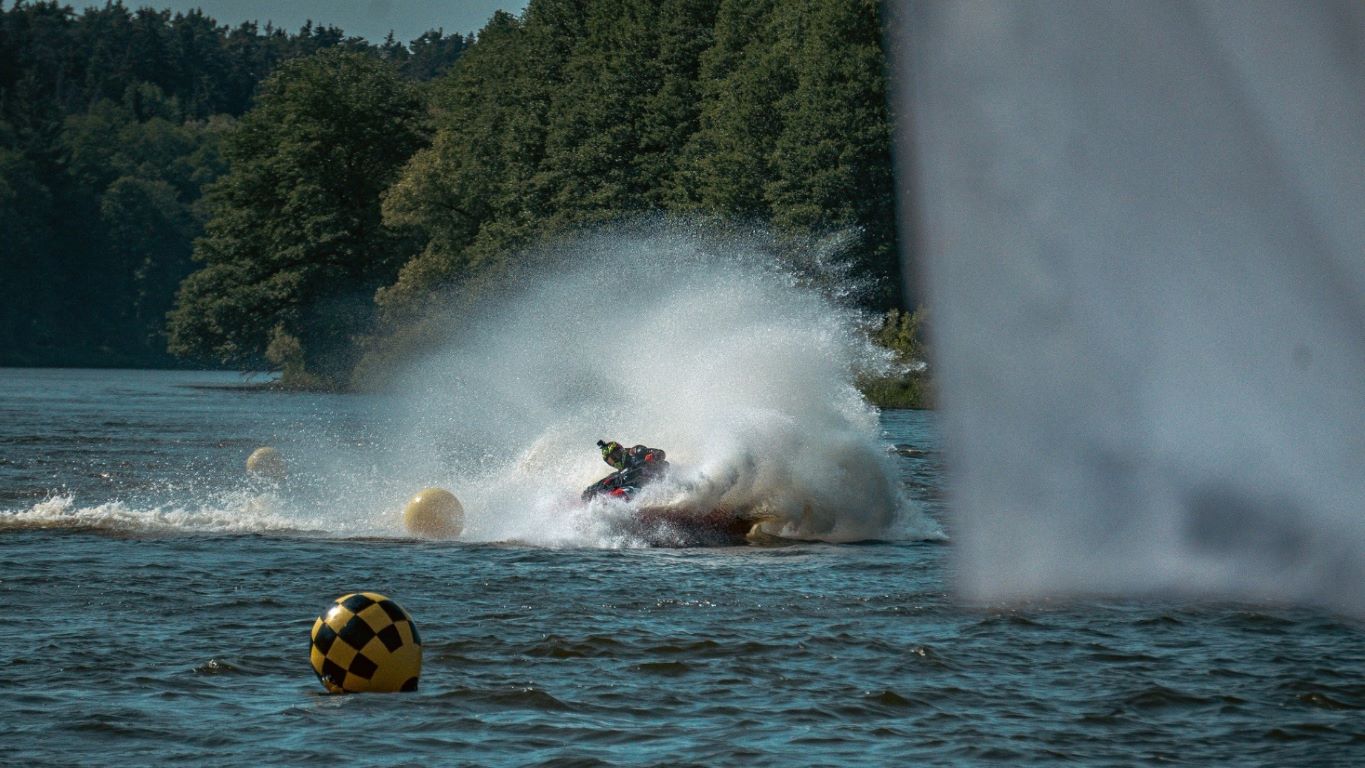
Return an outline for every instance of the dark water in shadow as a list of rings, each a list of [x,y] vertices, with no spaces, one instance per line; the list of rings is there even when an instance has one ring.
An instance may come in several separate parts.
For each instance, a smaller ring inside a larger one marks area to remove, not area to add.
[[[308,531],[180,528],[115,525],[93,512],[85,524],[15,524],[55,487],[76,497],[66,514],[121,498],[135,515],[146,498],[175,496],[234,474],[265,424],[343,422],[353,400],[183,387],[192,374],[76,374],[128,381],[117,398],[42,374],[4,371],[0,449],[0,593],[7,621],[0,649],[0,762],[14,764],[174,763],[405,765],[807,765],[992,764],[1365,765],[1365,634],[1360,627],[1317,612],[1258,607],[1098,601],[1003,611],[958,607],[947,594],[952,543],[908,541],[672,550],[520,547],[328,536]],[[336,696],[325,694],[307,664],[310,622],[339,594],[362,589],[389,594],[412,613],[426,645],[421,687],[415,694]],[[918,449],[899,459],[907,492],[935,516],[945,513],[932,414],[892,413],[883,416],[888,441]],[[65,440],[76,458],[55,454]]]

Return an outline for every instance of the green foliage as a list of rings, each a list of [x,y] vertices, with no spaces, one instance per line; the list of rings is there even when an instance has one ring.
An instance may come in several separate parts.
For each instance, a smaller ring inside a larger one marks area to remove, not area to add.
[[[169,320],[169,347],[176,354],[241,366],[276,365],[294,382],[311,386],[344,381],[359,351],[372,356],[426,342],[435,296],[476,296],[500,275],[517,274],[526,244],[586,225],[663,210],[714,221],[773,225],[796,243],[838,237],[853,242],[853,282],[882,286],[865,301],[879,311],[899,304],[890,148],[879,4],[872,0],[533,0],[520,17],[498,12],[474,40],[431,31],[406,46],[391,39],[372,47],[331,27],[306,26],[295,34],[247,23],[230,29],[201,14],[127,8],[119,1],[78,14],[54,2],[17,2],[0,14],[0,230],[7,253],[0,266],[12,299],[0,315],[3,362],[38,359],[64,346],[79,359],[151,359],[172,284],[187,272]]]
[[[668,207],[680,183],[678,176],[686,146],[699,127],[702,99],[700,78],[702,57],[715,43],[714,24],[720,0],[684,0],[666,5],[653,11],[651,23],[657,34],[651,72],[652,82],[636,121],[639,134],[635,164],[642,182],[643,195],[650,207]]]
[[[658,207],[769,220],[800,235],[854,226],[864,233],[862,268],[886,285],[896,286],[889,145],[879,20],[875,3],[778,2],[771,0],[533,0],[522,20],[496,16],[438,91],[435,141],[409,164],[386,206],[387,222],[417,227],[429,242],[426,251],[380,299],[387,311],[399,314],[439,287],[458,281],[511,245],[558,229]],[[895,298],[889,291],[876,299],[885,306]]]
[[[549,208],[545,212],[552,227],[609,220],[625,213],[661,207],[682,147],[697,124],[698,103],[695,85],[700,54],[709,45],[716,2],[709,0],[601,0],[588,4],[582,32],[565,66],[565,81],[552,96],[545,155],[535,182]]]
[[[872,340],[893,353],[896,370],[892,375],[872,378],[860,382],[860,388],[872,403],[884,408],[932,408],[933,400],[929,361],[930,355],[926,339],[926,326],[929,321],[927,311],[922,307],[911,313],[894,309],[887,312],[872,334]]]
[[[287,332],[281,324],[272,329],[265,353],[266,359],[283,373],[281,381],[291,388],[300,389],[323,389],[329,387],[329,383],[308,371],[303,346],[298,337]]]
[[[413,85],[401,79],[393,66],[370,55],[330,49],[290,62],[264,83],[256,106],[243,117],[224,148],[231,170],[209,193],[210,221],[195,248],[195,259],[206,265],[184,282],[169,320],[171,350],[177,354],[209,357],[248,367],[264,359],[273,336],[293,338],[303,351],[288,358],[298,370],[330,382],[342,379],[350,369],[353,337],[367,330],[373,290],[392,280],[411,249],[410,241],[380,222],[380,194],[392,183],[400,166],[424,143],[424,103]]]
[[[367,355],[420,345],[432,300],[506,269],[506,261],[528,242],[578,227],[660,209],[710,217],[771,222],[796,241],[855,231],[856,280],[882,288],[868,300],[879,309],[895,305],[898,287],[888,122],[878,6],[872,0],[832,3],[813,0],[532,0],[521,19],[496,14],[461,60],[433,89],[435,138],[410,160],[385,200],[385,223],[411,230],[426,246],[377,297],[387,324],[380,340],[370,340]]]
[[[678,207],[733,214],[741,217],[768,220],[771,215],[763,190],[772,173],[770,161],[773,146],[784,121],[777,107],[782,94],[792,89],[789,55],[780,44],[787,42],[776,25],[776,0],[723,0],[718,9],[713,46],[701,55],[699,76],[701,100],[698,131],[689,138],[677,182],[670,187],[671,196]]]
[[[24,154],[6,144],[14,139],[8,126],[0,120],[0,248],[5,252],[0,259],[0,289],[5,294],[0,300],[0,350],[11,350],[2,358],[12,364],[30,362],[24,355],[37,344],[51,341],[45,338],[43,323],[56,299],[54,287],[43,273],[42,265],[53,237],[53,204],[51,192],[44,184],[38,168]]]
[[[180,280],[190,269],[189,252],[205,218],[202,190],[227,170],[221,142],[250,104],[261,79],[285,61],[329,48],[381,53],[335,28],[308,26],[295,35],[246,23],[230,30],[197,11],[182,13],[144,8],[133,10],[117,1],[76,12],[60,2],[15,0],[0,3],[0,364],[157,365],[177,364],[165,351],[165,316]],[[411,77],[420,79],[448,69],[468,45],[464,37],[427,33],[408,47],[396,44],[385,49]]]
[[[934,407],[934,392],[931,378],[926,375],[907,375],[909,376],[879,378],[863,382],[860,387],[862,393],[871,404],[883,409],[928,409]]]
[[[476,278],[481,270],[497,269],[505,254],[553,226],[556,188],[544,167],[554,103],[563,87],[567,61],[582,35],[585,19],[582,0],[548,0],[531,4],[522,19],[497,12],[450,75],[437,83],[432,94],[435,134],[431,146],[415,154],[389,193],[384,206],[386,224],[411,230],[427,242],[422,252],[403,267],[396,283],[377,294],[380,307],[391,325],[415,320],[436,292],[459,281]]]
[[[444,73],[459,59],[472,41],[459,34],[445,35],[438,29],[423,33],[406,47],[393,40],[392,33],[379,48],[383,57],[394,62],[405,77],[420,81],[431,80]]]
[[[111,183],[100,199],[101,218],[109,247],[110,279],[118,282],[104,286],[107,294],[120,297],[116,310],[126,329],[125,333],[149,350],[164,348],[165,343],[160,323],[170,307],[175,290],[190,268],[190,238],[199,228],[173,186],[164,180],[125,175]]]
[[[928,360],[928,349],[925,337],[928,320],[928,311],[921,307],[912,312],[907,312],[895,309],[887,311],[873,336],[874,341],[895,353],[897,362],[906,365],[910,365]]]
[[[13,364],[98,361],[107,364],[165,364],[163,317],[180,279],[188,272],[190,241],[199,231],[191,208],[203,182],[215,176],[217,134],[201,124],[172,122],[161,115],[175,117],[177,106],[152,85],[137,90],[147,109],[144,123],[125,102],[99,100],[86,112],[67,117],[54,129],[22,136],[18,131],[3,131],[5,187],[25,188],[6,209],[14,218],[0,225],[6,252],[5,313],[0,314],[0,334],[13,340],[0,351],[0,361]]]
[[[895,205],[890,148],[891,134],[886,102],[884,65],[877,0],[849,0],[832,4],[810,0],[784,7],[797,16],[791,23],[805,26],[789,58],[794,64],[794,88],[782,97],[778,110],[787,117],[771,151],[772,176],[763,189],[776,225],[790,229],[818,231],[853,226],[864,228],[863,272],[883,278],[882,304],[894,303],[899,281],[892,279],[899,272],[895,244]]]

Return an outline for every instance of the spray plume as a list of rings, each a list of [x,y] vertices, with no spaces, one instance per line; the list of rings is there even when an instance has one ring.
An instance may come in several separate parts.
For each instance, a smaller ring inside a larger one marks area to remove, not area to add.
[[[651,491],[645,502],[743,509],[775,518],[765,526],[772,534],[835,541],[938,534],[936,527],[901,498],[879,431],[877,415],[853,386],[857,374],[886,367],[888,356],[865,339],[862,316],[843,301],[847,285],[836,257],[840,240],[795,249],[760,231],[716,235],[697,225],[649,221],[578,236],[534,258],[535,272],[482,301],[472,315],[463,313],[446,347],[402,373],[403,465],[456,488],[468,510],[466,538],[562,543],[610,540],[611,510],[579,503],[578,491],[608,471],[594,445],[599,438],[663,448],[674,468],[670,481]]]

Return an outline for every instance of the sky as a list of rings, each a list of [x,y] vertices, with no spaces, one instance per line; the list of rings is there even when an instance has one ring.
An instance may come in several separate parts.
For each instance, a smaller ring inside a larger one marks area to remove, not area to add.
[[[122,0],[130,8],[148,6],[182,12],[198,8],[221,24],[235,26],[244,21],[256,20],[263,28],[267,20],[291,33],[297,31],[306,21],[339,27],[348,35],[365,37],[372,42],[381,42],[391,29],[399,42],[409,42],[430,29],[440,28],[447,34],[466,34],[480,30],[495,11],[501,9],[518,15],[525,7],[528,0]],[[77,10],[90,6],[103,6],[106,0],[68,0]]]

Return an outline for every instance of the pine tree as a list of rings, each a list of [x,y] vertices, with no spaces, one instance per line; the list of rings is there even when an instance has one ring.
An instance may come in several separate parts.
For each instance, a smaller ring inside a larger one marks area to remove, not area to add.
[[[806,0],[785,5],[777,18],[780,28],[801,30],[791,47],[795,87],[780,100],[778,108],[784,117],[782,128],[772,147],[770,180],[763,186],[774,224],[791,231],[824,232],[853,227],[862,229],[860,272],[882,280],[884,291],[877,301],[886,307],[899,290],[897,254],[895,247],[895,216],[890,127],[886,103],[886,79],[877,0],[851,0],[835,3]]]
[[[681,168],[670,190],[675,207],[766,220],[771,213],[763,189],[771,176],[770,159],[776,139],[783,129],[783,117],[777,108],[780,100],[793,86],[789,46],[791,31],[775,28],[774,17],[775,0],[722,0],[717,13],[714,45],[700,58],[701,102],[698,131],[689,140]]]
[[[516,17],[498,12],[480,34],[478,43],[464,56],[452,74],[435,85],[432,92],[435,132],[431,145],[417,152],[407,163],[386,196],[383,209],[386,225],[417,232],[427,242],[421,254],[404,265],[396,283],[378,292],[380,307],[391,316],[408,312],[434,288],[457,278],[469,265],[465,250],[493,214],[494,198],[505,174],[505,156],[502,148],[509,116],[517,104],[511,81],[521,56],[523,31]]]
[[[678,196],[677,189],[687,144],[699,128],[702,98],[701,73],[703,55],[715,44],[715,27],[720,0],[672,0],[658,8],[654,20],[658,36],[655,63],[657,84],[653,93],[648,95],[638,118],[639,139],[635,164],[639,170],[644,195],[651,207],[662,208]]]
[[[452,71],[433,86],[436,134],[430,147],[414,155],[385,201],[385,220],[390,226],[411,228],[427,239],[423,252],[404,266],[397,282],[379,293],[380,308],[393,321],[420,311],[427,296],[438,289],[469,278],[536,234],[554,210],[541,174],[552,101],[561,87],[563,64],[580,38],[583,22],[582,0],[550,0],[532,3],[522,20],[505,13],[496,13]]]

